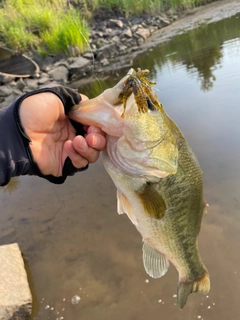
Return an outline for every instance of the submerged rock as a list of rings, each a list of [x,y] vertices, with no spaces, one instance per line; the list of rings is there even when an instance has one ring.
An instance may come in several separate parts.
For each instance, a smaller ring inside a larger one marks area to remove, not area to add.
[[[28,318],[31,313],[32,305],[32,298],[28,283],[27,277],[21,252],[17,243],[12,244],[0,246],[0,287],[1,285],[0,294],[0,319],[3,320],[24,320]]]

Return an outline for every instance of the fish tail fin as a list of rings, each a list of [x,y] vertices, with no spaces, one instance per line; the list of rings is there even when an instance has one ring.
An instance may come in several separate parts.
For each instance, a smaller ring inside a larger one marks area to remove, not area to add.
[[[181,309],[184,307],[187,301],[187,299],[190,293],[195,292],[200,292],[206,294],[209,292],[210,288],[210,281],[208,272],[206,271],[202,277],[199,280],[190,282],[181,282],[178,284],[177,299],[179,305]]]

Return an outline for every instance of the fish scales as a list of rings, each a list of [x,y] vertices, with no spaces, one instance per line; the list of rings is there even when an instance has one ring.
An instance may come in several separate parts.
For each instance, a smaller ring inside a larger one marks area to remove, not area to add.
[[[72,119],[88,125],[96,125],[106,132],[107,145],[103,153],[103,164],[117,187],[118,209],[119,214],[126,213],[143,237],[143,261],[146,272],[153,278],[160,278],[168,271],[169,261],[178,269],[179,279],[177,293],[177,301],[181,308],[185,306],[189,293],[194,292],[208,293],[210,289],[210,282],[208,272],[201,259],[198,247],[197,238],[200,231],[202,218],[205,211],[205,203],[203,199],[203,174],[196,158],[181,132],[176,125],[167,115],[152,88],[153,83],[144,78],[148,71],[139,69],[136,73],[132,68],[127,75],[114,87],[106,90],[99,96],[75,107],[69,115]]]

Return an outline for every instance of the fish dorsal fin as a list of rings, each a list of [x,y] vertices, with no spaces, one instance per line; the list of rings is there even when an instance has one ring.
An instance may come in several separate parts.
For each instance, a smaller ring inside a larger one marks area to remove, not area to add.
[[[138,225],[137,220],[133,212],[132,207],[130,203],[124,194],[122,194],[118,189],[117,194],[117,210],[119,214],[121,214],[126,213],[133,224],[136,226]]]
[[[161,254],[151,247],[148,243],[144,241],[143,246],[143,261],[144,267],[147,273],[153,278],[159,278],[165,275],[168,270],[169,266],[169,261]]]

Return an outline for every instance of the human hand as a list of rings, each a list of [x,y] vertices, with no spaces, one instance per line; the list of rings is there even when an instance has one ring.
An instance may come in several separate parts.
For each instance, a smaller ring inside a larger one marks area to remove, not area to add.
[[[37,164],[42,174],[46,176],[51,175],[58,177],[62,176],[65,160],[69,157],[74,167],[78,169],[84,168],[87,164],[97,161],[100,151],[104,148],[106,141],[103,132],[98,128],[93,126],[85,127],[86,133],[84,137],[80,135],[76,135],[76,131],[66,114],[64,106],[60,98],[55,94],[51,92],[41,92],[27,97],[22,101],[19,113],[22,126],[28,136],[31,140],[30,147],[34,160]],[[81,95],[82,100],[88,100],[86,96]]]

